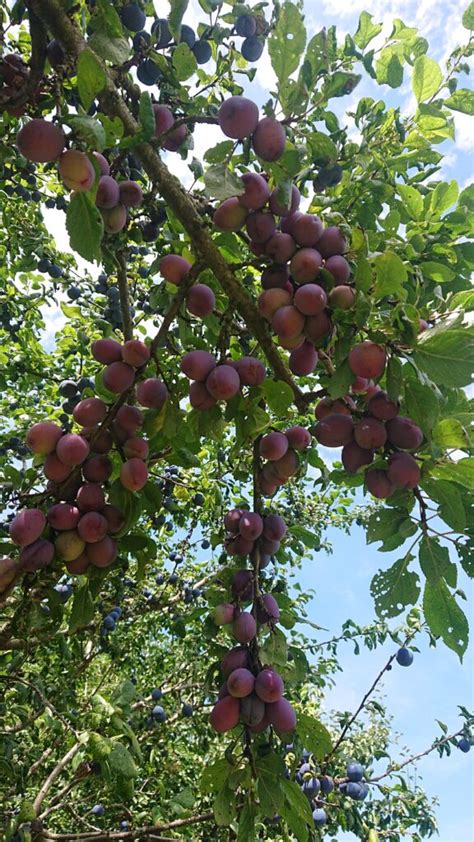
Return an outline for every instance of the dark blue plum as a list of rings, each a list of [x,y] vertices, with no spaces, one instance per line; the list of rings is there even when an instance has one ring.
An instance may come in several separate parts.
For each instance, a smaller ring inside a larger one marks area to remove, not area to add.
[[[315,826],[323,826],[327,821],[327,815],[324,809],[320,808],[316,808],[312,813],[313,819]]]
[[[180,41],[185,43],[192,49],[196,41],[196,35],[193,29],[186,25],[182,25],[180,32]]]
[[[135,51],[143,50],[149,45],[151,41],[151,37],[149,33],[143,30],[136,33],[133,38],[133,47]]]
[[[103,816],[105,812],[105,810],[104,806],[100,804],[97,804],[92,807],[91,812],[93,815],[98,816]]]
[[[363,767],[360,763],[356,762],[350,762],[347,766],[346,773],[349,780],[353,782],[358,782],[362,780],[364,773]]]
[[[151,86],[157,83],[161,76],[161,72],[155,63],[150,59],[146,59],[140,63],[137,68],[137,77],[141,83],[147,86]]]
[[[191,717],[193,714],[193,709],[192,705],[188,703],[184,703],[182,707],[182,715],[186,717]]]
[[[166,19],[156,19],[153,24],[151,30],[153,34],[157,33],[157,38],[156,45],[159,49],[165,47],[171,42],[172,38],[171,33],[169,29],[168,23]]]
[[[158,701],[160,700],[162,696],[162,692],[160,688],[154,688],[151,694],[151,696],[154,701]]]
[[[249,37],[242,42],[241,51],[242,56],[249,62],[255,62],[261,57],[264,46],[263,42],[256,37]]]
[[[410,650],[405,647],[403,647],[398,650],[396,657],[397,663],[402,666],[406,667],[410,666],[413,662],[413,654]]]
[[[470,751],[471,746],[470,742],[467,738],[463,737],[458,740],[457,745],[457,746],[462,752],[467,753]]]
[[[235,29],[237,34],[242,37],[247,38],[254,36],[256,32],[257,26],[256,20],[253,16],[244,14],[238,17],[235,23]]]
[[[196,41],[192,49],[197,62],[199,65],[206,64],[210,59],[212,55],[212,49],[210,44],[208,41],[199,39],[201,40]]]
[[[152,710],[152,714],[155,720],[161,723],[165,722],[167,718],[166,712],[164,710],[160,705],[156,705]]]
[[[320,790],[320,783],[318,779],[314,777],[308,780],[303,781],[302,790],[309,800],[312,800]]]
[[[131,3],[121,8],[120,17],[123,24],[130,32],[138,32],[144,28],[146,21],[146,16],[145,14],[138,4]]]
[[[334,790],[334,783],[333,779],[329,776],[325,775],[320,779],[321,793],[328,794]]]

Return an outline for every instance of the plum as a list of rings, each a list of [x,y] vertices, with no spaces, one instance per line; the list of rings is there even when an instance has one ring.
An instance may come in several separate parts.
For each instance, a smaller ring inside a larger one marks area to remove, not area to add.
[[[16,138],[16,142],[19,152],[30,161],[37,163],[47,163],[57,160],[63,151],[65,144],[65,137],[62,130],[59,126],[38,117],[27,122],[18,133]]]
[[[220,107],[218,114],[218,122],[221,129],[226,136],[233,139],[243,139],[253,134],[257,128],[259,120],[259,110],[257,105],[250,100],[242,96],[232,96],[224,101]]]

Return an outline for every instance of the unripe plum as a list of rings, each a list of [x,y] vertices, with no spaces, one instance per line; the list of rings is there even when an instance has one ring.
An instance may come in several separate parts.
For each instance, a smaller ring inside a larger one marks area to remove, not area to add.
[[[249,236],[252,241],[259,244],[265,244],[274,234],[276,230],[276,223],[273,214],[269,211],[254,211],[247,216],[246,221],[246,229]]]
[[[149,445],[142,437],[132,437],[126,441],[123,447],[124,453],[127,459],[135,457],[145,460],[148,458],[149,452]]]
[[[289,234],[276,231],[265,244],[265,253],[278,263],[284,264],[291,259],[296,249],[296,245],[293,237]]]
[[[255,512],[244,512],[241,517],[239,523],[239,530],[240,534],[245,540],[253,542],[263,533],[263,521],[260,515]]]
[[[322,420],[330,415],[339,414],[351,415],[351,411],[349,405],[341,398],[333,399],[326,397],[317,403],[315,410],[315,416],[318,420]]]
[[[296,282],[302,284],[313,283],[320,273],[320,269],[322,265],[322,258],[318,250],[311,248],[301,248],[293,257],[290,264],[290,271],[293,278]]]
[[[235,611],[235,606],[231,603],[224,603],[215,607],[213,613],[213,619],[215,624],[219,626],[229,624],[233,622]]]
[[[111,392],[115,394],[121,394],[130,389],[134,382],[135,374],[133,368],[124,362],[113,362],[104,369],[103,374],[103,382],[105,387]]]
[[[242,96],[232,96],[224,101],[220,107],[218,114],[218,122],[221,129],[226,136],[233,139],[243,139],[250,136],[254,132],[257,127],[259,119],[259,111],[257,105],[250,100]]]
[[[19,558],[20,563],[24,570],[31,572],[47,567],[53,560],[55,552],[55,547],[51,542],[45,539],[39,539],[27,546],[22,548]]]
[[[140,205],[143,200],[143,192],[141,186],[135,181],[131,180],[127,180],[119,183],[119,195],[120,203],[127,208],[130,207],[136,207]]]
[[[165,281],[173,284],[179,286],[185,278],[191,268],[190,262],[180,255],[170,254],[162,258],[159,265],[159,270]]]
[[[93,186],[95,179],[95,171],[93,165],[85,153],[74,149],[63,152],[59,160],[59,172],[66,187],[77,192],[87,192]]]
[[[189,393],[189,397],[191,405],[194,408],[203,411],[211,408],[216,405],[216,400],[208,391],[205,384],[199,381],[191,382]]]
[[[308,430],[298,425],[296,425],[285,431],[285,436],[287,437],[290,447],[295,450],[305,450],[311,445],[311,435]]]
[[[256,694],[252,693],[252,694],[240,700],[240,718],[244,724],[254,727],[259,725],[264,718],[265,712],[265,706],[261,699]]]
[[[240,379],[236,370],[231,366],[225,364],[217,366],[211,371],[206,380],[206,387],[208,391],[215,400],[228,400],[237,394],[240,388]]]
[[[386,361],[386,352],[382,345],[369,341],[365,341],[354,346],[351,350],[349,354],[348,360],[351,371],[356,375],[361,377],[370,379],[379,377],[384,372]]]
[[[264,703],[273,703],[282,698],[284,690],[284,685],[281,677],[274,669],[266,668],[259,672],[255,681],[255,692]]]
[[[81,538],[76,530],[69,530],[60,533],[55,539],[55,546],[57,554],[65,561],[69,561],[75,559],[84,551],[85,545],[85,541]]]
[[[357,422],[354,428],[354,438],[359,447],[367,449],[377,449],[383,446],[387,439],[387,434],[384,423],[372,417],[366,417]]]
[[[103,219],[105,231],[109,234],[117,234],[124,228],[127,222],[127,209],[121,204],[117,204],[116,206],[110,209],[101,209],[101,214]]]
[[[90,450],[89,445],[83,437],[76,434],[69,433],[64,435],[58,442],[56,448],[56,453],[61,462],[70,467],[74,467],[83,463],[88,456]]]
[[[387,474],[389,479],[395,486],[399,487],[413,489],[419,484],[421,474],[420,469],[416,461],[410,454],[404,453],[394,453],[389,459],[389,466]]]
[[[133,339],[125,342],[122,349],[122,357],[123,361],[134,368],[138,368],[146,364],[150,358],[150,348],[145,343],[140,340],[133,340]]]
[[[221,663],[221,670],[225,678],[227,678],[233,670],[240,668],[248,668],[248,650],[242,647],[235,647],[225,655]]]
[[[259,452],[262,457],[271,461],[275,461],[280,459],[285,455],[288,450],[289,443],[285,434],[277,431],[272,431],[261,438],[259,445]]]
[[[235,698],[244,698],[252,693],[255,683],[255,677],[247,668],[239,668],[230,673],[227,679],[227,687],[229,694]]]
[[[282,480],[285,481],[298,472],[299,468],[299,459],[295,451],[288,449],[284,456],[274,462],[272,466],[277,477]]]
[[[119,409],[117,413],[116,418],[121,428],[128,433],[134,433],[138,428],[142,426],[144,419],[143,413],[137,407],[127,404],[123,404]]]
[[[324,311],[327,304],[327,297],[323,288],[316,284],[308,283],[298,288],[295,293],[294,300],[294,304],[300,312],[307,316],[314,316]]]
[[[350,287],[346,285],[337,285],[329,293],[329,303],[330,307],[345,310],[351,309],[355,303],[356,295],[355,291]]]
[[[189,379],[199,381],[205,381],[210,372],[216,367],[216,359],[211,353],[201,350],[195,350],[184,355],[181,361],[181,370]]]
[[[79,509],[74,505],[67,503],[57,503],[50,508],[47,515],[48,522],[52,528],[59,531],[68,530],[72,530],[76,528],[81,516]]]
[[[102,515],[106,518],[108,525],[108,531],[114,534],[121,530],[125,523],[125,518],[121,511],[114,506],[107,503],[102,510]]]
[[[367,488],[372,495],[380,499],[385,499],[391,496],[395,492],[395,487],[384,470],[378,469],[372,469],[367,472],[365,478]]]
[[[265,380],[265,366],[261,361],[252,357],[243,357],[232,362],[233,367],[235,368],[239,376],[241,385],[258,386]]]
[[[318,244],[318,248],[322,256],[326,259],[336,255],[343,255],[347,250],[347,242],[340,228],[333,226],[324,230]]]
[[[315,425],[314,433],[318,441],[325,446],[330,447],[338,447],[348,444],[353,438],[354,427],[352,417],[342,414],[334,414],[325,417]]]
[[[31,544],[37,540],[41,535],[46,525],[46,519],[42,511],[36,508],[30,508],[17,513],[9,525],[9,534],[12,541],[17,545],[23,547]]]
[[[186,305],[189,312],[198,317],[205,317],[213,313],[215,305],[215,296],[213,290],[208,286],[204,284],[196,284],[190,288],[187,298]]]
[[[285,149],[286,141],[286,136],[284,128],[280,122],[273,118],[269,117],[265,117],[258,122],[252,137],[252,145],[255,152],[261,159],[268,162],[272,162],[278,160],[282,155]]]
[[[248,643],[255,637],[257,629],[255,619],[250,613],[242,612],[234,620],[232,627],[232,631],[233,635],[237,641],[243,644]]]
[[[271,321],[276,312],[281,308],[286,306],[290,306],[292,302],[292,296],[287,290],[283,289],[271,288],[273,289],[267,289],[259,295],[258,304],[259,311],[267,320]]]
[[[231,197],[223,201],[216,209],[213,216],[213,223],[218,230],[225,231],[235,232],[241,229],[245,222],[248,216],[248,210],[242,205],[237,197]]]
[[[280,612],[278,604],[272,594],[265,594],[260,600],[257,606],[257,618],[259,623],[269,623],[273,624],[279,621],[280,617]]]
[[[91,348],[94,358],[99,362],[106,365],[118,361],[122,360],[122,347],[120,343],[113,339],[107,338],[106,338],[93,341]]]
[[[86,550],[87,557],[94,566],[101,568],[109,567],[114,561],[117,555],[117,546],[115,541],[108,536],[107,536],[96,543],[87,545]]]
[[[270,189],[267,181],[262,175],[255,173],[245,173],[241,178],[246,191],[238,197],[239,203],[248,210],[259,210],[265,206],[270,196]]]
[[[315,316],[307,317],[305,321],[305,326],[304,333],[314,344],[318,344],[322,340],[330,334],[333,328],[333,324],[326,311]]]
[[[345,469],[348,473],[356,473],[359,468],[369,464],[373,461],[374,455],[373,450],[360,447],[356,442],[352,441],[345,445],[342,450],[341,457],[342,462]]]
[[[10,585],[14,580],[17,574],[19,567],[17,561],[10,558],[1,556],[0,559],[0,594],[5,592]]]
[[[295,375],[302,376],[306,376],[312,373],[316,367],[318,360],[318,355],[312,343],[306,340],[303,343],[290,352],[289,365],[290,369]]]
[[[389,398],[386,392],[381,390],[371,397],[368,403],[368,411],[377,419],[385,421],[389,421],[397,416],[399,412],[399,404]]]
[[[100,485],[96,483],[86,483],[79,488],[76,499],[77,501],[77,505],[81,512],[101,511],[105,504],[105,500],[104,493]]]
[[[237,533],[239,530],[239,526],[240,520],[244,512],[241,508],[236,508],[227,512],[224,518],[224,524],[227,530],[232,533]]]
[[[296,725],[296,714],[291,704],[284,698],[282,698],[277,701],[269,704],[266,707],[266,712],[269,721],[278,733],[286,733],[293,730]]]
[[[121,466],[120,475],[120,481],[124,487],[131,491],[139,491],[146,484],[148,477],[148,470],[145,462],[141,459],[135,457],[130,459],[129,459]]]
[[[155,409],[161,409],[165,403],[168,397],[168,391],[166,385],[158,378],[148,378],[138,384],[137,391],[136,393],[138,402],[143,406]]]
[[[284,339],[291,339],[301,335],[305,325],[305,318],[295,306],[291,305],[281,307],[277,310],[272,319],[272,326],[278,336]]]
[[[286,534],[287,530],[286,524],[283,518],[278,515],[271,514],[263,518],[263,535],[270,540],[277,541],[281,541]]]
[[[419,448],[423,441],[423,432],[409,417],[398,416],[387,422],[386,428],[389,442],[396,447],[406,450],[413,450]]]
[[[16,139],[17,146],[20,153],[29,160],[38,163],[45,163],[55,161],[61,154],[64,148],[65,142],[65,137],[62,129],[58,126],[50,122],[39,118],[35,118],[27,122],[18,133]]]
[[[56,453],[50,453],[46,458],[43,468],[46,478],[55,483],[63,483],[71,473],[71,468],[63,463],[57,456]]]
[[[331,274],[335,281],[336,285],[342,284],[346,284],[350,276],[350,266],[346,259],[340,255],[335,255],[328,258],[325,262],[324,268]]]
[[[265,268],[262,274],[261,281],[263,289],[266,290],[276,288],[287,290],[287,284],[289,280],[289,273],[287,265],[273,264]]]
[[[62,435],[62,430],[56,424],[46,421],[34,424],[28,431],[26,437],[26,444],[33,453],[45,455],[52,453],[55,449],[58,442]]]
[[[90,397],[82,400],[73,408],[73,417],[78,424],[85,427],[94,426],[101,423],[105,418],[107,414],[107,406],[101,399],[94,397]]]
[[[102,175],[99,180],[96,196],[96,207],[109,210],[113,208],[119,203],[120,199],[119,185],[114,178],[108,175]]]
[[[240,711],[239,700],[229,695],[217,701],[212,710],[210,716],[210,723],[213,729],[219,733],[225,733],[232,730],[238,724],[240,716]]]
[[[277,216],[284,217],[288,217],[294,214],[298,208],[300,203],[300,192],[296,186],[297,185],[292,185],[289,205],[282,204],[279,198],[279,188],[275,188],[271,194],[269,202],[270,211]]]
[[[292,234],[297,243],[303,247],[311,247],[316,245],[322,236],[323,230],[323,225],[319,217],[309,214],[301,214],[292,224]]]

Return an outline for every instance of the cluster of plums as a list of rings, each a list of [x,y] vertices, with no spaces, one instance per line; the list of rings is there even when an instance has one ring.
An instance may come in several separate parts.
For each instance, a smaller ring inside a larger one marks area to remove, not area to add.
[[[415,458],[408,451],[416,451],[423,444],[423,432],[410,418],[399,415],[401,406],[379,387],[370,382],[369,378],[380,377],[385,367],[386,355],[384,347],[368,340],[353,347],[349,354],[349,366],[357,378],[356,389],[358,394],[365,395],[366,404],[362,413],[351,398],[323,399],[316,405],[315,414],[318,422],[314,428],[314,435],[321,444],[328,447],[342,447],[341,460],[346,471],[353,473],[373,462],[378,451],[380,456],[388,455],[387,470],[383,467],[369,468],[364,476],[368,490],[378,498],[388,498],[398,489],[414,489],[420,480],[420,468]]]
[[[194,283],[187,292],[186,299],[186,305],[189,312],[198,317],[204,317],[209,315],[213,312],[215,305],[215,296],[213,290],[205,284],[199,283]],[[170,254],[163,257],[160,261],[160,273],[167,282],[179,287],[187,277],[192,265],[182,255]]]
[[[297,424],[284,432],[278,431],[272,431],[261,438],[259,445],[259,456],[266,461],[260,473],[259,482],[262,494],[270,497],[274,495],[279,487],[283,485],[298,472],[301,465],[297,451],[305,451],[311,445],[311,435],[309,431]]]
[[[260,14],[255,14],[245,13],[239,15],[236,20],[234,28],[237,35],[243,38],[240,48],[242,56],[249,62],[254,62],[258,60],[262,54],[264,46],[264,42],[261,37],[266,33],[267,25],[264,17]]]
[[[219,108],[218,117],[218,124],[225,135],[231,139],[240,140],[251,138],[252,149],[260,159],[267,162],[277,161],[284,153],[286,142],[286,135],[284,127],[281,122],[272,117],[260,118],[258,106],[250,99],[236,95],[225,100]],[[226,228],[223,230],[237,230],[245,223],[245,217],[242,213],[244,206],[240,204],[241,221],[237,228]],[[215,212],[219,215],[213,217],[218,228],[218,222],[223,213]],[[226,200],[234,203],[231,207],[235,207],[234,200]]]
[[[115,606],[110,612],[105,615],[102,624],[102,628],[104,632],[111,632],[115,630],[117,622],[120,618],[122,614],[122,610],[120,606]]]
[[[259,552],[259,567],[263,569],[269,564],[272,555],[278,552],[281,543],[287,531],[286,523],[280,515],[271,514],[263,517],[256,512],[250,512],[240,508],[231,509],[225,516],[224,523],[227,533],[225,541],[225,548],[228,555],[245,556],[252,556],[257,548]]]
[[[181,370],[191,381],[189,393],[190,403],[194,409],[205,410],[212,408],[217,402],[222,400],[227,401],[237,395],[243,386],[259,386],[265,378],[265,368],[262,362],[252,357],[243,357],[238,360],[229,359],[226,363],[218,364],[214,355],[204,350],[197,350],[186,353],[181,360]]]

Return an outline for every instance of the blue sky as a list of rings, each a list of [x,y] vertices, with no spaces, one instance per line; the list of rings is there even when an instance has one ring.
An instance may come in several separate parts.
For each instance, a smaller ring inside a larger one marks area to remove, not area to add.
[[[421,651],[410,669],[393,669],[385,678],[382,689],[394,718],[393,729],[402,734],[402,742],[416,752],[425,749],[439,733],[435,719],[442,719],[452,731],[458,727],[457,704],[463,704],[472,709],[474,705],[472,645],[461,666],[456,655],[441,645],[433,650],[420,638]],[[399,553],[380,555],[372,546],[366,547],[363,531],[355,527],[350,537],[331,529],[334,552],[329,558],[320,553],[305,562],[299,580],[303,586],[317,590],[310,609],[310,619],[336,633],[348,617],[361,624],[369,623],[375,616],[369,590],[370,580],[379,567],[387,567],[399,557]],[[408,25],[417,27],[430,43],[430,55],[442,62],[456,44],[466,40],[467,33],[461,24],[462,13],[468,4],[466,0],[320,0],[306,0],[305,9],[309,37],[323,26],[336,25],[340,36],[355,32],[359,14],[364,9],[373,14],[376,21],[383,21],[387,32],[394,17],[400,17]],[[429,795],[438,797],[441,803],[437,811],[441,842],[472,842],[474,835],[473,795],[474,791],[473,751],[467,756],[456,750],[451,757],[440,760],[435,753],[418,763],[417,773]],[[354,657],[350,643],[339,650],[344,673],[338,676],[336,688],[329,693],[326,703],[327,708],[354,709],[393,649],[392,644]],[[442,173],[445,179],[456,178],[463,188],[472,176],[472,157],[474,133],[466,115],[456,114],[457,144],[445,143],[442,148],[446,155]],[[337,101],[338,110],[348,108],[363,95],[382,97],[392,105],[399,104],[404,112],[414,106],[407,73],[403,85],[397,92],[364,79],[351,97]],[[256,78],[252,86],[252,97],[258,102],[265,101],[274,79],[266,50],[259,63]],[[211,126],[197,126],[195,132],[196,156],[222,138]],[[63,221],[59,214],[50,211],[47,218],[61,248],[66,246]],[[48,313],[46,340],[48,344],[64,321],[59,309]],[[176,156],[167,156],[171,167],[185,182],[189,182],[188,166]],[[196,0],[191,0],[186,18],[187,23],[194,25],[205,18]],[[461,576],[459,585],[469,594],[472,618],[473,584]],[[160,1],[156,8],[160,16],[167,14],[168,4]],[[356,838],[351,834],[339,834],[340,842]]]

